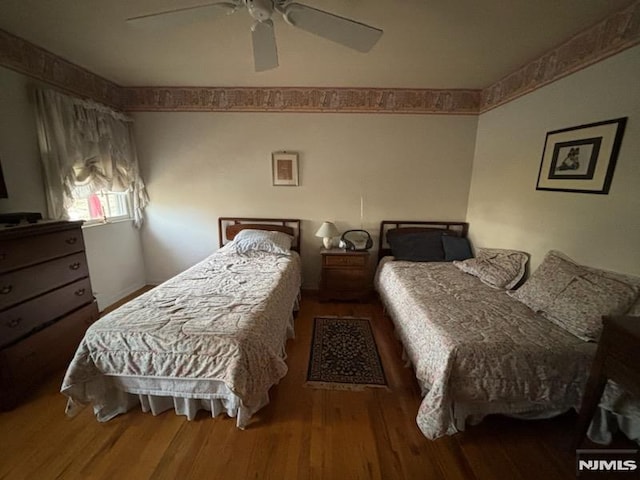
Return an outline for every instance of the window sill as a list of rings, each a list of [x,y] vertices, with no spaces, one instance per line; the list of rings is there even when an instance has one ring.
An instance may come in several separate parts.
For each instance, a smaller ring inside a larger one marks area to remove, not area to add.
[[[106,221],[85,221],[82,227],[83,229],[88,228],[100,227],[115,224],[129,222],[133,222],[133,218],[122,218],[116,219]]]

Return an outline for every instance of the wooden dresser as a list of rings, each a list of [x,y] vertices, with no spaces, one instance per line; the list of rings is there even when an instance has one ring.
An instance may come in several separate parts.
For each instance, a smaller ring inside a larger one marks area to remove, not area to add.
[[[4,410],[12,408],[47,376],[63,368],[71,359],[87,327],[98,318],[98,309],[92,292],[81,227],[82,222],[65,222],[59,221],[11,227],[0,230],[0,409]]]

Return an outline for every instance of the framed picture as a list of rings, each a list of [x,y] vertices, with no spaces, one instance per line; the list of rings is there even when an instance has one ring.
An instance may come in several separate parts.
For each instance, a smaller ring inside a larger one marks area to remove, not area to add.
[[[272,177],[274,186],[298,186],[299,182],[298,169],[298,157],[297,153],[280,152],[272,153]]]
[[[627,119],[627,117],[547,132],[538,178],[536,189],[601,194],[607,194],[610,187]]]

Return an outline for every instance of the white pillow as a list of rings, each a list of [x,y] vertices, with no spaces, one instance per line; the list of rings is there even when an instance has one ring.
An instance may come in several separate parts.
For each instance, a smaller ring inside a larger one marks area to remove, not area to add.
[[[243,229],[234,238],[234,243],[237,253],[241,254],[245,254],[252,251],[260,251],[278,254],[290,254],[291,246],[293,238],[289,235],[282,232],[250,229]]]
[[[560,252],[550,251],[537,269],[522,287],[508,294],[574,335],[586,341],[598,341],[602,326],[602,315],[620,315],[627,312],[636,299],[640,290],[640,285],[634,284],[630,277],[577,264]]]
[[[477,277],[484,283],[496,289],[511,289],[522,279],[525,273],[528,260],[528,255],[524,252],[512,250],[479,248],[476,253],[476,257],[462,261],[454,261],[453,264],[461,270]]]
[[[636,287],[640,293],[640,277],[632,275],[615,272],[608,270],[597,269],[589,266],[584,266],[584,268],[609,278],[611,278]],[[634,303],[626,313],[626,315],[635,316],[640,316],[640,294],[636,299]],[[566,257],[571,261],[571,258]],[[555,252],[559,254],[561,252]]]

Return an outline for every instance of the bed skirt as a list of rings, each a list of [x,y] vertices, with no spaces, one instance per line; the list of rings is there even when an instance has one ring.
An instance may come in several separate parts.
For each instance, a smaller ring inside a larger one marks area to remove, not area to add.
[[[244,405],[242,401],[223,381],[204,379],[101,375],[85,382],[69,388],[77,390],[74,396],[87,399],[93,404],[93,410],[98,421],[105,422],[138,406],[144,411],[157,415],[173,408],[176,414],[186,416],[188,420],[193,420],[199,410],[210,411],[212,418],[224,413],[231,417],[235,417],[237,427],[244,430],[254,414],[269,403],[268,391],[251,407]],[[66,414],[71,417],[76,415],[86,404],[73,401],[67,388],[60,391],[67,396]],[[299,311],[300,293],[297,294],[287,326],[286,339],[295,338],[294,323],[294,313]],[[286,359],[285,343],[280,354]]]
[[[188,420],[193,420],[201,409],[211,412],[212,418],[224,413],[231,417],[235,417],[238,428],[245,429],[253,414],[269,403],[269,396],[266,392],[259,403],[249,408],[243,405],[240,399],[222,382],[213,380],[169,379],[103,376],[85,385],[88,395],[94,399],[93,410],[98,421],[105,422],[138,406],[144,411],[157,415],[173,408],[176,414],[186,416]],[[76,414],[85,406],[68,399],[66,412],[70,417]],[[173,392],[174,396],[168,393]]]

